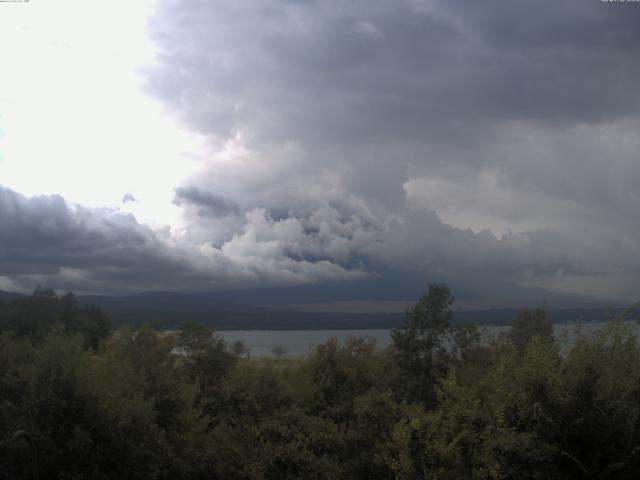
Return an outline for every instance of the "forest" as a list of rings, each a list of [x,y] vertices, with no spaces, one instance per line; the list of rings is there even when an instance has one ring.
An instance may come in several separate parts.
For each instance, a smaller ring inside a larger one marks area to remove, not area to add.
[[[380,350],[370,338],[354,338],[344,345],[332,339],[301,358],[249,358],[242,344],[227,345],[213,330],[186,320],[176,333],[162,331],[149,324],[112,330],[109,320],[97,307],[80,306],[73,294],[58,296],[53,290],[38,289],[30,296],[0,303],[0,478],[93,479],[633,479],[640,477],[640,348],[633,324],[614,319],[604,328],[587,336],[578,329],[576,339],[553,338],[551,324],[543,310],[522,311],[505,334],[483,341],[478,327],[451,325],[453,294],[444,284],[431,284],[392,335],[392,345]]]

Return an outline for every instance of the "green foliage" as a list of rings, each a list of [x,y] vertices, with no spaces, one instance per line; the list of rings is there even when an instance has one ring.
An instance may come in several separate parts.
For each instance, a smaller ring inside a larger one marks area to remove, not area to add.
[[[640,473],[640,346],[633,327],[616,321],[590,336],[579,333],[572,346],[555,341],[543,311],[524,312],[505,335],[493,341],[483,341],[477,328],[450,326],[452,297],[445,285],[433,285],[408,314],[403,328],[393,332],[393,345],[381,352],[371,339],[355,338],[343,344],[332,338],[302,359],[248,359],[241,345],[229,346],[212,330],[188,322],[175,334],[157,331],[148,324],[136,330],[126,326],[106,337],[102,315],[77,305],[72,295],[59,298],[51,290],[38,290],[28,299],[0,305],[0,444],[17,430],[28,430],[40,450],[40,476],[49,479],[210,479],[554,479],[597,478],[636,479]]]
[[[94,349],[98,348],[99,342],[106,338],[110,331],[110,321],[97,306],[80,306],[72,293],[68,293],[59,298],[53,289],[37,288],[30,297],[15,299],[7,303],[0,303],[0,332],[6,332],[21,337],[28,338],[32,343],[36,344],[44,340],[53,328],[62,327],[67,334],[80,334],[88,346]]]
[[[376,371],[375,344],[371,339],[353,338],[342,346],[336,339],[332,338],[324,344],[319,346],[310,357],[306,367],[313,391],[310,399],[312,411],[320,412],[336,421],[341,421],[351,408],[351,404],[354,398],[361,394],[368,392],[377,382]]]
[[[526,350],[527,346],[532,339],[537,336],[547,340],[553,339],[553,328],[552,324],[546,317],[545,311],[541,309],[527,310],[520,313],[514,321],[510,330],[507,334],[507,339],[511,342],[518,352],[522,353]]]
[[[406,318],[402,328],[393,330],[392,337],[396,360],[402,372],[401,381],[404,397],[410,400],[423,402],[428,408],[436,403],[435,388],[438,380],[446,374],[449,356],[446,347],[446,342],[451,333],[450,321],[452,317],[451,307],[454,300],[448,287],[440,284],[430,284],[427,292],[423,294],[415,306],[407,311]]]
[[[236,362],[238,347],[234,350],[228,347],[221,338],[210,329],[190,322],[185,322],[179,332],[175,347],[183,354],[181,363],[192,381],[199,386],[199,401],[209,413],[215,404],[215,400],[219,395],[225,377]]]

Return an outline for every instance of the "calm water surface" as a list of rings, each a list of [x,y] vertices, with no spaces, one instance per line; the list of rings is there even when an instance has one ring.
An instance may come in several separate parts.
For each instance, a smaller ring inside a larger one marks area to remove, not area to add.
[[[333,336],[342,343],[353,337],[369,337],[375,339],[378,348],[384,348],[391,342],[390,329],[366,329],[364,330],[307,330],[261,331],[253,330],[223,331],[219,332],[227,342],[242,341],[248,349],[251,357],[272,357],[279,353],[291,357],[303,356],[320,344],[324,343]],[[554,326],[554,335],[560,337],[565,331],[569,342],[575,338],[576,324],[559,324]],[[487,338],[498,335],[509,328],[504,326],[491,326],[482,328],[483,336]],[[607,323],[586,323],[581,326],[583,332],[587,334],[604,327]]]

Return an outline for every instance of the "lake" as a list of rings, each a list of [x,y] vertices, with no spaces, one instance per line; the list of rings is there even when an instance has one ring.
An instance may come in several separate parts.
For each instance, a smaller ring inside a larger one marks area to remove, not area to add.
[[[217,332],[228,342],[242,341],[248,349],[251,357],[275,357],[274,349],[280,349],[287,357],[294,357],[303,356],[317,346],[333,337],[337,338],[340,342],[344,342],[353,337],[369,337],[375,339],[378,348],[384,348],[391,343],[390,329],[365,329],[361,330],[291,330],[275,331],[243,330],[221,331]],[[570,342],[575,336],[576,324],[555,324],[554,329],[554,334],[557,338],[566,331]],[[496,336],[507,330],[508,326],[488,326],[481,329],[484,337]],[[582,331],[587,334],[606,326],[606,322],[582,323]]]

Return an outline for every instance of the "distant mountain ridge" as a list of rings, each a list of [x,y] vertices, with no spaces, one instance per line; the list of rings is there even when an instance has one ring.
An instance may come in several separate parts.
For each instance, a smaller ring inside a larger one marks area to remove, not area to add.
[[[145,292],[120,296],[96,295],[78,295],[80,304],[94,304],[102,308],[116,327],[125,323],[138,325],[147,321],[155,322],[163,328],[175,328],[185,321],[190,320],[222,330],[251,329],[279,330],[292,329],[364,329],[397,327],[401,324],[406,307],[414,304],[428,284],[422,273],[393,273],[354,282],[309,284],[283,287],[270,287],[210,292],[182,293],[167,291]],[[624,305],[575,294],[564,294],[537,288],[522,287],[498,279],[466,277],[457,279],[440,277],[434,280],[448,284],[457,298],[454,304],[454,322],[486,324],[509,324],[523,308],[546,307],[550,319],[555,322],[590,321],[604,320],[607,316],[621,311]],[[7,301],[24,295],[18,293],[0,291],[0,300]]]
[[[202,294],[182,294],[171,292],[150,292],[123,297],[89,296],[78,297],[81,304],[94,304],[100,306],[112,320],[115,326],[127,323],[137,325],[147,321],[155,322],[163,328],[172,329],[179,327],[184,321],[190,320],[220,330],[329,330],[352,329],[383,329],[400,327],[405,315],[400,312],[379,312],[359,313],[315,311],[302,311],[291,308],[256,306],[218,300]],[[454,311],[453,323],[475,323],[481,325],[509,325],[522,309],[486,309],[482,310]],[[601,321],[620,312],[620,308],[597,307],[589,308],[549,309],[547,313],[551,321],[558,323],[581,321]]]
[[[382,275],[350,282],[333,283],[320,283],[275,287],[253,288],[211,292],[204,292],[196,294],[209,298],[252,305],[288,306],[348,302],[415,302],[427,288],[429,282],[447,283],[456,298],[454,308],[473,309],[513,309],[543,306],[550,308],[590,308],[603,305],[622,306],[617,302],[607,301],[574,293],[559,293],[536,287],[523,287],[498,278],[470,276],[455,278],[440,275],[429,280],[422,272],[390,272]]]

